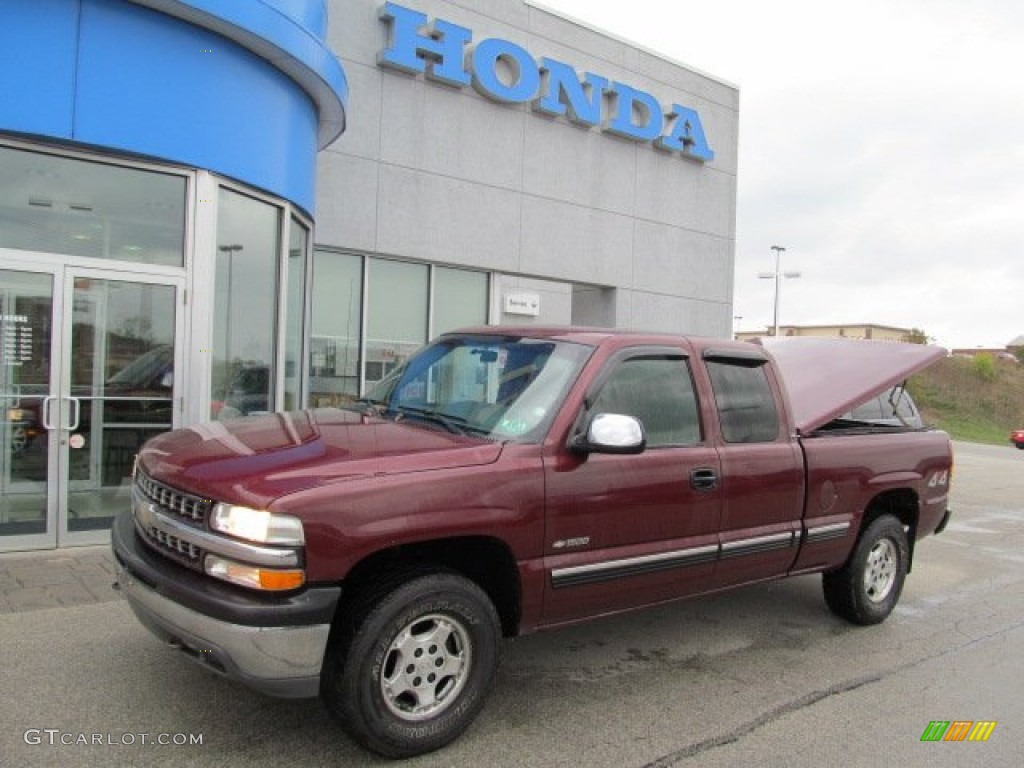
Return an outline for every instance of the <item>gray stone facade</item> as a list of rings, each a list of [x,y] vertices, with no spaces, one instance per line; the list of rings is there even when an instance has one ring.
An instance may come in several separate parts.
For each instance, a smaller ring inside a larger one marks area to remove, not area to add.
[[[469,267],[493,272],[491,321],[573,323],[724,336],[731,332],[737,180],[738,89],[521,0],[402,0],[399,5],[473,30],[473,43],[492,37],[512,41],[538,59],[545,56],[571,65],[578,73],[592,72],[650,93],[663,105],[681,104],[697,111],[715,158],[705,163],[532,110],[529,104],[505,104],[487,98],[471,87],[459,88],[378,65],[378,56],[389,44],[389,24],[379,17],[380,0],[330,0],[328,41],[349,74],[350,96],[347,131],[319,157],[316,238],[318,246],[439,264]],[[502,295],[527,290],[542,298],[538,317],[504,316]]]

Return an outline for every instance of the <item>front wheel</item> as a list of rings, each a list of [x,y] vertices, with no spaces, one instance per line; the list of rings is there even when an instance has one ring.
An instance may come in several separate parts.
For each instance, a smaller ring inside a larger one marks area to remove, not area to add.
[[[904,583],[909,559],[909,551],[906,534],[901,523],[892,515],[884,515],[871,522],[863,532],[846,564],[841,569],[823,574],[823,590],[827,605],[834,614],[856,624],[865,625],[877,624],[885,620],[897,605]]]
[[[340,620],[353,622],[350,632],[341,631],[329,647],[321,689],[328,708],[357,742],[386,757],[405,758],[435,750],[457,738],[478,715],[494,680],[500,653],[501,629],[493,604],[476,584],[454,573],[437,572],[386,581],[363,600],[364,611],[357,609]]]

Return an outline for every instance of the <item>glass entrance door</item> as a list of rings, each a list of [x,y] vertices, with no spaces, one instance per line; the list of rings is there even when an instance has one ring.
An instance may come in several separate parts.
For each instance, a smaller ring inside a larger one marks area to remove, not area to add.
[[[130,506],[130,487],[134,456],[146,439],[172,428],[177,421],[175,387],[177,323],[177,286],[159,283],[146,283],[78,270],[65,277],[65,295],[69,308],[64,317],[65,365],[62,369],[62,416],[60,448],[64,492],[60,506],[59,535],[63,543],[84,543],[104,540],[114,516]]]
[[[179,423],[181,351],[180,281],[164,277],[152,278],[67,266],[48,273],[0,269],[0,293],[4,298],[4,359],[2,387],[6,412],[2,466],[3,499],[0,503],[0,549],[23,549],[106,542],[113,517],[129,506],[132,465],[139,446],[147,439]]]
[[[53,354],[55,329],[53,318],[60,313],[61,293],[55,290],[56,272],[36,272],[1,269],[0,274],[0,403],[3,419],[0,429],[0,549],[26,549],[55,545],[55,507],[51,484],[56,480],[54,472],[56,443],[47,428],[47,420],[52,418],[55,402],[56,365]]]

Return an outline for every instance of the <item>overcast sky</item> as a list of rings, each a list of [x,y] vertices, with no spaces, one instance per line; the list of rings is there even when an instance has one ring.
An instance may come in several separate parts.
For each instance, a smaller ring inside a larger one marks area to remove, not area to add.
[[[740,87],[740,144],[734,313],[738,330],[764,329],[773,319],[773,280],[758,280],[758,273],[775,269],[772,245],[785,246],[782,269],[803,274],[782,284],[781,324],[875,324],[920,328],[946,347],[1001,347],[1024,332],[1024,257],[1020,245],[1024,231],[1024,3],[1020,0],[861,0],[855,3],[824,0],[711,0],[669,3],[664,0],[541,0],[546,5]]]

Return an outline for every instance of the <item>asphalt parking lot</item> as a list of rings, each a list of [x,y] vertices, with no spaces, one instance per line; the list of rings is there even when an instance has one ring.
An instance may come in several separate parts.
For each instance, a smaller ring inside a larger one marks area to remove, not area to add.
[[[498,684],[482,716],[464,737],[444,751],[405,762],[410,766],[637,766],[783,766],[858,765],[1019,766],[1024,753],[1024,453],[1007,447],[958,444],[953,489],[954,519],[944,535],[922,541],[901,602],[891,619],[876,628],[855,628],[831,616],[824,607],[818,577],[801,577],[508,642]],[[213,676],[164,648],[139,625],[121,600],[108,600],[95,586],[104,579],[104,553],[94,551],[0,558],[8,604],[0,614],[0,645],[5,655],[0,704],[0,766],[56,766],[373,765],[386,763],[363,752],[334,727],[318,701],[287,702],[264,697]],[[924,731],[934,721],[995,721],[987,742],[921,742]],[[48,559],[83,577],[61,577],[59,592],[79,597],[53,603],[55,585],[36,583],[36,603],[17,602],[23,586],[11,572],[41,574]],[[88,578],[91,601],[70,586],[76,578]]]

